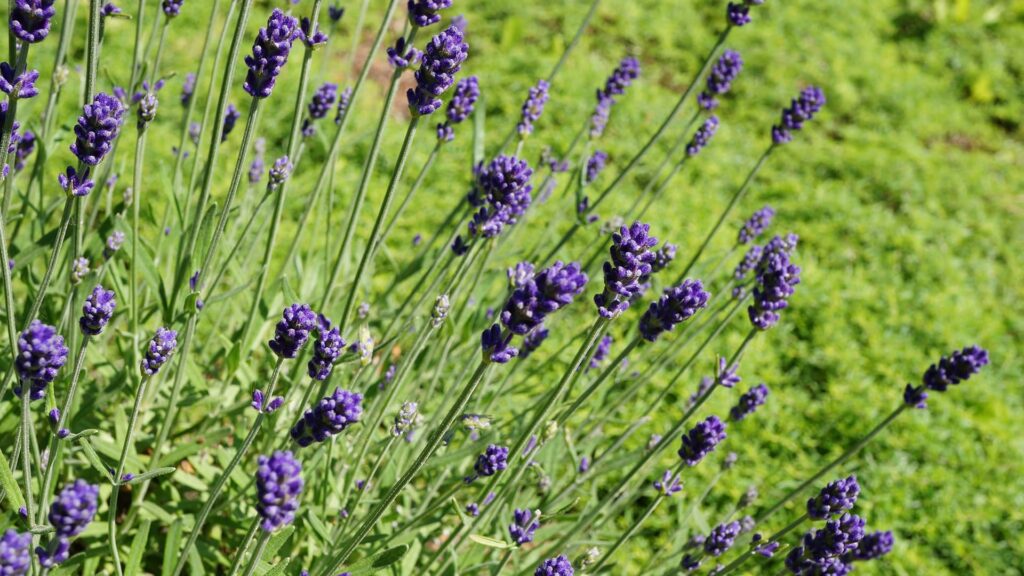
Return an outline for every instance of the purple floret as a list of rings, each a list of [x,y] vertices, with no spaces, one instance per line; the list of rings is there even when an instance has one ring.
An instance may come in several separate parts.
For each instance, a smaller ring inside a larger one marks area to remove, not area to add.
[[[363,395],[338,388],[336,388],[333,394],[323,398],[311,409],[307,409],[303,416],[293,427],[290,433],[292,437],[299,445],[304,447],[316,442],[322,442],[332,436],[339,434],[351,425],[359,421],[362,414],[362,407]]]
[[[299,36],[298,20],[276,8],[269,18],[266,28],[261,28],[253,45],[252,54],[245,58],[248,71],[243,87],[247,93],[256,98],[266,98],[270,96],[282,68],[288,59],[293,43]]]
[[[301,475],[302,467],[290,451],[276,451],[270,456],[259,456],[256,477],[257,500],[256,509],[262,519],[261,528],[266,532],[272,532],[293,522],[304,483]]]

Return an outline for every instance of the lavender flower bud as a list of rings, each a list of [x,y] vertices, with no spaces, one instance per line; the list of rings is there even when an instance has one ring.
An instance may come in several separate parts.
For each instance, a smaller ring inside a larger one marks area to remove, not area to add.
[[[337,93],[338,85],[331,83],[323,83],[314,93],[312,99],[307,108],[310,118],[314,120],[318,120],[324,118],[334,106],[337,99]]]
[[[589,369],[595,369],[599,367],[602,361],[606,359],[610,352],[614,339],[611,335],[605,335],[599,342],[589,364]]]
[[[442,294],[436,298],[431,314],[432,324],[435,329],[440,327],[447,317],[450,309],[450,305],[448,295]]]
[[[184,3],[184,0],[162,0],[161,6],[164,14],[170,19],[179,15],[181,7]]]
[[[441,17],[438,13],[441,10],[450,8],[452,4],[452,0],[408,0],[408,13],[410,21],[415,27],[424,27],[429,26],[440,21]]]
[[[90,170],[87,166],[81,173],[78,173],[74,167],[67,166],[65,173],[58,175],[58,183],[68,196],[82,197],[87,196],[94,187],[94,182],[89,178]]]
[[[608,156],[604,151],[596,150],[587,161],[584,181],[586,185],[594,182],[606,166]]]
[[[114,292],[106,290],[98,284],[86,299],[82,311],[82,315],[79,321],[80,327],[84,335],[95,336],[101,334],[115,311],[116,301]]]
[[[175,331],[160,327],[150,342],[148,349],[141,363],[141,368],[143,373],[149,376],[153,376],[157,374],[162,366],[168,361],[175,350],[177,345],[177,332]]]
[[[422,64],[415,74],[417,85],[415,89],[408,90],[407,95],[410,111],[415,115],[422,116],[431,114],[440,108],[442,103],[439,98],[454,82],[454,76],[468,56],[469,45],[464,42],[462,33],[453,26],[436,36],[427,44],[422,57]]]
[[[687,279],[677,287],[666,289],[660,299],[652,303],[640,320],[639,329],[642,337],[649,342],[654,342],[664,332],[673,330],[675,326],[689,319],[700,310],[706,307],[710,294],[704,290],[703,285],[700,280],[691,280]]]
[[[7,576],[23,576],[27,574],[31,565],[31,553],[32,537],[31,533],[19,534],[14,528],[8,528],[0,539],[0,574]]]
[[[529,509],[515,509],[514,514],[514,521],[508,528],[511,539],[519,546],[532,542],[534,538],[534,533],[540,526],[540,512],[537,511],[535,519]]]
[[[45,39],[49,33],[52,19],[56,11],[54,7],[55,0],[15,0],[10,4],[9,28],[14,37],[25,43],[36,43]]]
[[[392,429],[392,434],[397,437],[406,434],[411,431],[419,419],[418,406],[416,402],[404,402],[399,412],[395,417],[394,421],[394,425]]]
[[[681,459],[690,467],[696,466],[701,460],[715,449],[726,437],[726,424],[715,416],[711,416],[699,423],[688,432],[682,436],[682,444],[678,453]]]
[[[58,536],[68,538],[78,535],[89,525],[96,513],[99,490],[98,486],[91,485],[80,479],[73,483],[65,486],[51,505],[48,517],[50,523]]]
[[[674,476],[671,470],[666,470],[663,474],[660,480],[655,481],[653,484],[654,489],[668,497],[682,491],[683,487],[678,476]]]
[[[581,271],[578,263],[565,264],[558,262],[545,269],[513,291],[505,305],[501,314],[501,323],[513,334],[525,335],[541,324],[545,317],[572,302],[574,298],[583,292],[588,281],[586,274]]]
[[[336,23],[341,20],[345,12],[345,8],[334,4],[328,5],[328,16],[332,23]]]
[[[754,213],[744,224],[738,233],[737,244],[744,245],[750,243],[764,232],[770,225],[775,214],[775,210],[770,206],[765,206]]]
[[[761,383],[753,387],[739,397],[738,404],[730,410],[730,419],[735,422],[743,420],[747,416],[751,414],[760,406],[764,404],[769,393],[769,389],[765,384]]]
[[[294,41],[299,36],[298,22],[295,18],[287,15],[279,9],[275,9],[269,19],[266,27],[260,30],[253,45],[252,54],[244,59],[248,69],[243,89],[255,98],[266,98],[270,96],[280,71],[287,61]]]
[[[489,444],[484,453],[479,455],[474,465],[474,470],[477,476],[484,477],[488,477],[506,469],[509,451],[508,447]]]
[[[735,521],[716,526],[710,533],[704,543],[704,551],[708,554],[717,557],[725,553],[734,543],[736,537],[740,534],[741,528],[740,523]]]
[[[467,196],[468,203],[478,208],[468,226],[468,234],[470,239],[480,236],[490,238],[498,236],[506,226],[514,225],[529,207],[532,202],[530,179],[534,173],[527,162],[514,157],[501,155],[485,166],[478,165],[474,172],[476,176],[472,190]],[[461,255],[468,249],[468,241],[459,236],[452,247],[455,253]]]
[[[54,327],[42,323],[38,320],[33,320],[27,329],[20,334],[17,344],[19,353],[15,361],[15,366],[21,385],[15,387],[15,393],[20,397],[22,393],[22,386],[31,386],[29,399],[33,401],[43,398],[47,385],[55,379],[58,372],[67,361],[68,350],[63,337],[59,335]]]
[[[282,156],[276,160],[269,172],[268,181],[268,189],[273,190],[280,188],[290,175],[293,165],[289,160],[288,156]]]
[[[142,97],[138,104],[137,115],[137,126],[141,129],[154,120],[158,109],[158,100],[155,93],[149,92]]]
[[[820,520],[835,517],[851,509],[855,503],[860,492],[860,487],[854,474],[844,479],[835,480],[824,487],[817,496],[809,499],[807,503],[807,513],[810,518]]]
[[[120,100],[104,93],[98,93],[90,104],[86,104],[83,109],[83,114],[79,117],[74,129],[76,140],[70,147],[73,154],[84,164],[91,166],[96,166],[112,148],[113,142],[117,137],[121,127],[124,107]]]
[[[317,50],[326,45],[328,38],[327,34],[323,32],[319,29],[319,25],[313,26],[312,21],[307,17],[303,17],[300,22],[300,29],[297,38],[301,40],[310,50]]]
[[[276,451],[270,456],[259,456],[258,461],[258,468],[256,473],[257,511],[262,519],[261,528],[266,532],[272,532],[293,522],[298,503],[304,484],[301,475],[302,467],[290,451]]]
[[[811,86],[804,89],[797,98],[791,101],[790,107],[783,110],[780,123],[772,127],[772,139],[775,146],[790,142],[793,136],[792,132],[801,130],[805,122],[811,120],[821,109],[826,104],[825,93],[818,87]]]
[[[446,112],[446,121],[442,124],[438,124],[437,128],[438,138],[443,142],[450,142],[454,137],[453,126],[466,120],[473,111],[480,94],[478,80],[476,75],[460,80],[456,85],[451,99],[448,104]]]
[[[84,257],[78,257],[73,260],[70,276],[70,281],[72,285],[77,285],[90,273],[89,260]]]
[[[20,171],[24,169],[28,157],[34,152],[36,143],[36,135],[31,131],[27,130],[19,136],[15,152],[15,171]]]
[[[19,75],[16,74],[16,69],[6,62],[0,62],[0,91],[19,99],[28,99],[37,95],[38,91],[35,86],[35,81],[38,80],[39,74],[38,70],[28,70]]]
[[[182,86],[182,90],[180,98],[180,101],[183,107],[187,107],[190,103],[193,97],[196,86],[196,75],[193,73],[188,73],[185,78]]]
[[[780,318],[779,312],[788,306],[788,299],[795,291],[795,287],[800,281],[801,269],[790,262],[790,255],[795,246],[795,239],[786,239],[776,236],[764,248],[756,270],[757,284],[753,292],[753,303],[748,308],[748,315],[754,327],[760,330],[767,330],[776,324]]]
[[[731,50],[725,50],[713,67],[707,78],[705,90],[697,97],[699,106],[708,111],[715,109],[718,105],[718,100],[714,97],[726,94],[731,88],[732,83],[737,78],[743,67],[743,60],[738,52]]]
[[[298,351],[305,345],[310,333],[318,327],[318,320],[316,315],[307,304],[294,304],[283,310],[282,319],[276,324],[275,337],[268,343],[271,350],[278,356],[282,358],[296,358]]]
[[[549,559],[543,561],[534,572],[534,576],[574,576],[574,570],[571,563],[567,557],[563,555],[559,555],[558,557]]]
[[[482,332],[481,339],[481,346],[483,355],[485,359],[495,363],[506,363],[518,355],[519,350],[511,345],[513,334],[502,330],[500,324],[495,324]]]
[[[545,106],[549,98],[549,83],[545,80],[540,80],[534,87],[530,88],[527,98],[522,107],[521,119],[517,126],[517,131],[521,138],[529,136],[533,131],[533,124],[539,120],[543,112]]]
[[[687,146],[686,151],[689,157],[697,156],[704,147],[706,147],[717,131],[719,124],[719,119],[713,115],[706,119],[702,126],[697,129],[693,137]]]
[[[221,138],[221,142],[226,141],[228,136],[234,129],[241,116],[240,111],[236,108],[234,104],[228,104],[223,121],[222,133]]]
[[[332,395],[323,398],[312,408],[306,410],[303,416],[292,428],[290,433],[292,437],[300,446],[304,447],[316,442],[322,442],[332,436],[339,434],[352,424],[359,421],[362,414],[362,407],[363,395],[338,388],[337,387]]]
[[[351,101],[352,89],[347,86],[338,97],[337,110],[334,123],[340,125],[342,119],[347,113]]]
[[[388,47],[386,51],[389,63],[397,70],[403,70],[414,66],[419,62],[422,57],[422,53],[410,44],[408,44],[405,37],[399,37],[393,47]]]
[[[655,259],[655,254],[651,249],[658,243],[657,239],[649,235],[650,226],[638,221],[628,228],[623,226],[620,231],[612,236],[611,259],[604,263],[604,291],[595,296],[594,300],[602,317],[610,319],[617,316],[629,308],[631,299],[642,292],[642,279],[651,273],[651,265]]]
[[[519,359],[527,359],[533,352],[539,348],[549,335],[549,331],[542,323],[524,336],[520,352]]]

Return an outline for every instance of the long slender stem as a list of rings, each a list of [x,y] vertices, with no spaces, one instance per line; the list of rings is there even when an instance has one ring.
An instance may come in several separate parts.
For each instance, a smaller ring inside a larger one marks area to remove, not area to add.
[[[252,523],[249,530],[246,535],[236,554],[229,572],[229,576],[235,576],[242,567],[242,562],[260,526],[261,521],[258,516]]]
[[[31,421],[31,412],[30,408],[31,396],[31,382],[22,382],[21,399],[22,407],[21,420],[22,442],[22,467],[27,515],[28,519],[33,517],[34,509],[33,487],[32,477],[31,454],[29,447],[31,444],[33,431]]]
[[[808,514],[804,513],[798,518],[780,530],[764,541],[765,545],[773,542],[777,542],[786,535],[797,528],[808,519]],[[756,548],[752,548],[744,552],[721,570],[716,573],[719,575],[723,575],[734,572],[740,566],[756,554]]]
[[[117,530],[116,523],[118,499],[129,452],[133,445],[133,438],[142,404],[150,378],[148,375],[140,375],[133,408],[113,480],[113,484],[108,512],[108,533],[110,550],[116,573],[122,575],[122,571],[117,543]]]
[[[145,123],[139,122],[135,154],[135,164],[133,170],[132,232],[130,279],[129,287],[131,306],[132,354],[132,366],[137,369],[140,359],[139,344],[140,340],[139,327],[139,312],[140,306],[138,294],[139,272],[139,266],[138,251],[141,238],[139,231],[140,207],[143,197],[143,172],[147,131]]]
[[[243,573],[243,576],[252,576],[256,569],[257,564],[262,557],[272,535],[272,532],[264,532],[261,536],[256,548],[253,553],[246,568]]]
[[[382,233],[380,238],[385,239],[389,236],[397,221],[402,215],[408,206],[416,192],[418,191],[435,161],[439,153],[442,148],[443,142],[438,140],[421,169],[411,188],[406,194],[402,201]]]
[[[595,381],[575,400],[571,406],[567,409],[557,418],[560,425],[564,425],[572,416],[590,397],[607,379],[627,358],[630,353],[642,342],[641,338],[637,336],[624,348],[614,360],[607,365]]]
[[[135,38],[132,62],[131,79],[129,83],[129,89],[134,90],[139,78],[141,71],[142,45],[144,17],[146,0],[138,0],[138,7],[135,19]]]

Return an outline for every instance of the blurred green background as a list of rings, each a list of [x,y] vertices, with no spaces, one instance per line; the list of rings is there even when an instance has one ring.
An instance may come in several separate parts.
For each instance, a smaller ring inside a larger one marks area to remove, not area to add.
[[[823,86],[829,101],[823,113],[773,156],[710,255],[726,250],[740,219],[767,202],[779,212],[772,232],[798,232],[803,280],[779,327],[757,340],[743,361],[744,386],[764,380],[774,392],[758,418],[732,427],[728,446],[741,456],[735,471],[685,527],[685,499],[663,508],[619,554],[633,575],[653,551],[674,549],[693,530],[705,531],[751,482],[770,501],[849,445],[900,402],[901,390],[942,354],[975,342],[991,350],[992,366],[972,382],[931,398],[929,409],[906,414],[844,470],[858,473],[864,490],[859,509],[873,529],[892,529],[898,542],[894,554],[859,569],[866,574],[1024,574],[1024,395],[1021,388],[1024,315],[1024,191],[1024,0],[771,0],[755,11],[753,24],[734,32],[725,46],[740,51],[747,65],[718,112],[723,124],[711,145],[683,170],[649,220],[658,238],[678,244],[684,262],[765,146],[780,109],[806,84]],[[601,145],[612,161],[598,184],[606,184],[655,129],[688,82],[722,26],[725,2],[684,0],[606,0],[554,84],[548,108],[523,153],[534,163],[545,145],[561,151],[593,108],[593,94],[624,54],[636,55],[644,66],[641,79],[616,106]],[[527,88],[548,72],[590,5],[586,1],[457,1],[452,13],[466,14],[471,56],[464,73],[478,74],[485,102],[488,155],[514,124]],[[181,114],[177,97],[184,74],[193,70],[210,3],[194,1],[172,25],[161,72],[177,74],[164,90],[158,120],[149,141],[147,188],[164,199],[145,205],[149,238],[157,237],[166,205]],[[393,267],[408,261],[413,234],[427,235],[467,190],[472,155],[471,126],[461,126],[378,262],[375,287],[388,287]],[[346,141],[334,183],[336,203],[305,236],[307,249],[334,248],[378,117],[388,66],[379,56]],[[347,0],[347,13],[327,52],[318,53],[311,88],[323,81],[351,84],[350,49],[359,1]],[[297,58],[289,65],[261,119],[269,160],[285,146],[299,66]],[[134,29],[130,22],[114,21],[106,27],[101,89],[125,82]],[[399,98],[359,233],[365,239],[399,146],[407,111]],[[289,290],[311,298],[323,281],[322,265],[308,264],[271,286],[264,309],[279,310]],[[684,126],[678,122],[640,170],[599,212],[606,218],[627,207]],[[571,203],[558,197],[537,209],[518,238],[529,248],[553,216],[570,224]],[[289,239],[319,168],[304,160],[285,215],[281,237]],[[434,143],[430,129],[423,131],[406,173],[410,183]],[[374,0],[356,51],[363,58],[384,3]],[[588,257],[594,232],[580,235],[560,253],[564,259]],[[65,98],[61,104],[62,156],[79,105]],[[221,155],[221,178],[226,179],[240,140],[236,132]],[[85,2],[70,58],[83,63]],[[263,24],[268,8],[289,2],[258,2],[249,29]],[[116,159],[123,183],[129,180],[132,156],[123,150]],[[44,103],[36,98],[21,116],[29,129]],[[327,137],[321,136],[309,146],[310,159],[323,160]],[[676,412],[656,413],[650,431],[666,428]],[[739,329],[713,348],[726,354],[740,339]],[[734,399],[719,396],[708,407],[719,414],[728,409]],[[510,252],[495,259],[495,278],[516,256]],[[697,488],[715,472],[708,466],[688,482]],[[676,398],[685,398],[698,381],[694,372]],[[47,64],[53,42],[33,52]],[[626,409],[620,425],[641,416]],[[239,79],[234,102],[245,102]],[[608,534],[628,525],[631,511]],[[698,372],[711,372],[709,356]]]

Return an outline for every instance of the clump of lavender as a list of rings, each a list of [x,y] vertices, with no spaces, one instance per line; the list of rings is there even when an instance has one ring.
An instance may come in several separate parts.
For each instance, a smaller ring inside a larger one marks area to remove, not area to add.
[[[256,509],[262,519],[261,528],[266,532],[272,532],[293,522],[304,483],[301,475],[302,467],[290,451],[276,451],[270,456],[259,456],[256,477],[257,500]]]
[[[788,299],[795,291],[795,287],[800,281],[801,268],[791,263],[790,256],[796,245],[795,235],[785,238],[776,236],[764,247],[756,271],[757,283],[753,291],[753,302],[748,308],[748,315],[753,326],[760,330],[767,330],[776,324],[780,318],[779,312],[788,306]]]
[[[532,134],[534,127],[534,123],[539,120],[543,112],[545,106],[549,98],[549,92],[550,84],[545,80],[539,80],[537,84],[529,89],[528,96],[522,106],[521,118],[517,126],[517,132],[522,139]]]
[[[84,335],[95,336],[101,334],[113,315],[116,305],[115,292],[106,290],[98,284],[86,299],[82,311],[82,315],[78,322]]]
[[[739,231],[737,241],[738,245],[745,245],[753,241],[765,231],[770,225],[776,213],[774,209],[770,206],[766,206],[754,212]]]
[[[255,98],[266,98],[270,96],[282,68],[287,61],[294,41],[299,35],[298,22],[294,17],[288,15],[276,8],[269,18],[266,28],[261,28],[253,45],[252,54],[244,59],[249,69],[243,86],[244,90]]]
[[[177,332],[160,326],[157,330],[149,345],[145,355],[141,362],[141,366],[143,373],[149,376],[153,376],[157,374],[162,366],[167,362],[175,350],[177,345]]]
[[[811,86],[804,89],[797,98],[791,101],[790,107],[783,110],[780,123],[772,127],[772,139],[775,146],[790,142],[793,137],[793,132],[801,130],[805,122],[809,121],[819,112],[826,102],[825,94],[819,87]]]
[[[727,523],[721,524],[712,529],[704,543],[704,550],[706,553],[716,557],[720,556],[732,547],[736,538],[740,533],[741,527],[739,522],[733,521]]]
[[[447,106],[445,122],[437,125],[437,135],[440,142],[451,142],[454,138],[454,125],[459,124],[466,120],[473,111],[480,95],[479,84],[476,75],[460,80],[456,85],[452,97]]]
[[[185,0],[162,0],[161,6],[164,14],[169,18],[173,18],[179,15],[182,6]]]
[[[421,67],[415,72],[416,88],[408,90],[407,97],[410,110],[415,116],[423,116],[431,114],[440,108],[442,103],[439,97],[454,83],[454,76],[468,56],[469,45],[464,42],[462,32],[452,26],[433,38],[427,45],[423,53]]]
[[[410,22],[417,27],[427,27],[440,21],[441,17],[438,13],[441,10],[450,8],[452,4],[452,0],[408,0],[408,13]]]
[[[90,104],[86,104],[74,128],[76,139],[69,147],[81,163],[90,166],[97,166],[111,149],[121,127],[124,110],[124,106],[118,98],[102,93],[98,93]]]
[[[4,576],[23,576],[28,573],[31,563],[31,555],[32,535],[28,533],[21,534],[12,528],[8,528],[0,538],[0,573]]]
[[[532,203],[532,186],[529,181],[534,172],[526,161],[512,156],[500,155],[485,166],[481,164],[475,168],[475,178],[473,187],[467,197],[468,202],[477,209],[468,225],[468,238],[457,237],[452,246],[453,251],[459,255],[465,254],[472,239],[479,237],[490,238],[497,237],[506,226],[514,225]]]
[[[626,89],[640,76],[640,65],[637,59],[633,57],[625,57],[607,80],[604,88],[598,90],[596,95],[597,103],[591,119],[590,137],[594,139],[599,138],[603,133],[607,125],[611,110],[616,101],[615,97],[624,94]]]
[[[629,308],[631,300],[642,292],[646,277],[650,275],[655,257],[653,249],[659,240],[649,235],[650,226],[639,221],[633,223],[631,227],[622,226],[618,233],[612,234],[612,245],[610,251],[610,260],[603,264],[604,282],[604,291],[595,296],[594,300],[602,317],[610,319],[617,316]]]
[[[847,556],[852,554],[858,547],[859,543],[863,538],[865,521],[856,515],[845,514],[839,518],[828,520],[823,528],[810,531],[804,535],[800,546],[795,546],[785,558],[785,565],[792,573],[801,575],[824,574],[848,574],[853,568],[846,560]]]
[[[509,451],[508,447],[491,444],[486,447],[485,452],[479,455],[474,465],[474,470],[476,477],[488,477],[506,469]]]
[[[307,304],[293,304],[285,309],[282,314],[282,319],[276,324],[275,337],[268,343],[271,350],[281,358],[295,358],[298,352],[308,340],[310,332],[316,330],[319,324],[317,316]]]
[[[608,159],[608,154],[600,150],[596,150],[587,161],[584,180],[585,184],[589,184],[595,181],[600,174],[605,169]]]
[[[521,546],[533,541],[535,532],[540,526],[539,513],[535,518],[529,509],[515,509],[513,516],[513,523],[509,525],[508,529],[511,538],[516,545]]]
[[[305,447],[315,442],[322,442],[332,436],[339,434],[352,424],[359,421],[362,414],[362,407],[363,395],[338,388],[336,388],[333,394],[323,398],[311,409],[307,409],[303,416],[292,428],[290,433],[292,437],[300,446]]]
[[[234,104],[228,104],[223,121],[221,140],[222,142],[226,141],[229,135],[234,129],[241,116],[240,112]]]
[[[809,499],[807,503],[807,515],[813,519],[828,519],[839,515],[851,509],[855,503],[860,492],[860,487],[854,474],[844,479],[839,479],[829,483],[816,496]]]
[[[660,479],[655,481],[653,484],[654,489],[667,497],[682,491],[683,487],[678,476],[674,475],[671,470],[666,470]]]
[[[548,559],[543,561],[534,572],[534,576],[574,576],[574,570],[572,565],[568,558],[564,555],[560,555],[555,558]]]
[[[16,0],[10,4],[9,25],[9,31],[19,40],[26,43],[37,43],[45,39],[49,33],[52,19],[56,11],[54,7],[55,0]]]
[[[17,344],[18,348],[18,355],[14,362],[20,384],[13,389],[19,397],[22,393],[22,386],[30,386],[29,398],[33,401],[43,398],[46,388],[56,377],[58,372],[67,361],[68,351],[63,338],[53,326],[44,324],[38,320],[33,320],[27,329],[20,334]]]
[[[706,80],[706,88],[697,96],[699,107],[709,111],[715,109],[719,104],[716,97],[726,94],[731,88],[732,84],[743,69],[743,61],[741,56],[738,52],[731,50],[725,50],[713,67]]]
[[[686,279],[681,285],[671,288],[667,288],[659,299],[651,303],[648,309],[641,318],[639,325],[639,330],[642,337],[649,342],[654,342],[662,333],[673,330],[675,326],[688,320],[700,310],[706,307],[710,294],[704,290],[703,285],[700,280],[692,280]]]
[[[720,123],[717,116],[712,115],[704,121],[704,122],[695,132],[691,140],[688,144],[686,150],[687,155],[691,157],[695,156],[700,153],[703,148],[707,146],[710,141],[716,133]]]
[[[754,412],[760,406],[764,404],[770,392],[768,388],[764,383],[760,383],[741,395],[737,404],[730,411],[730,419],[733,421],[740,421]]]
[[[713,451],[726,437],[726,424],[717,417],[712,415],[692,428],[689,432],[683,435],[681,447],[678,452],[679,457],[690,467],[696,466],[702,459]]]

